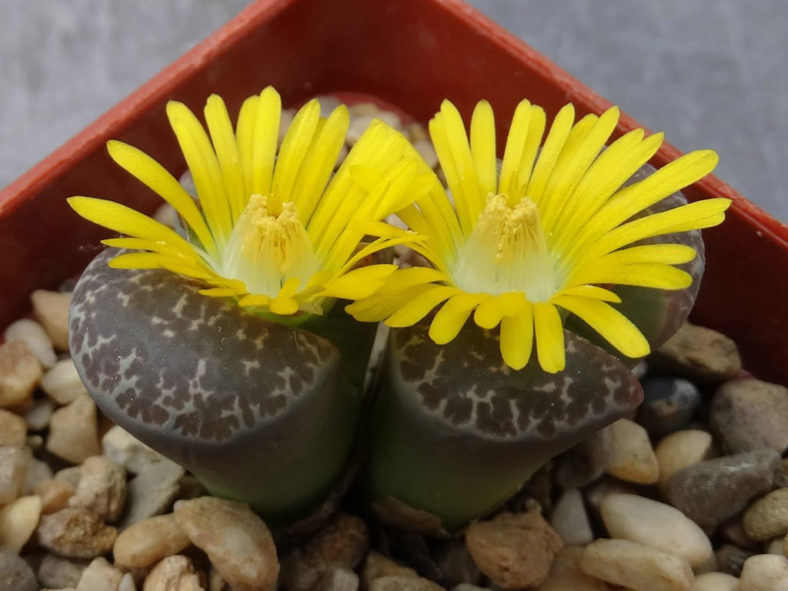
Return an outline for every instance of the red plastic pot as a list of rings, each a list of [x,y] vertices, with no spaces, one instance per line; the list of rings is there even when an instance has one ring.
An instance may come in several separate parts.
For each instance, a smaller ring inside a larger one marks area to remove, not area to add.
[[[104,143],[114,137],[138,146],[176,173],[185,167],[165,117],[165,101],[176,98],[199,111],[210,92],[223,94],[231,110],[238,110],[242,99],[271,83],[293,105],[311,96],[326,93],[361,93],[385,101],[418,120],[427,120],[438,108],[443,98],[450,98],[466,115],[478,99],[487,98],[499,114],[510,113],[523,96],[547,108],[549,117],[570,100],[581,114],[603,112],[610,103],[459,0],[260,0],[148,82],[0,193],[0,327],[29,311],[28,293],[37,288],[54,288],[65,278],[75,275],[96,252],[105,231],[77,217],[67,206],[64,198],[78,194],[111,198],[150,212],[161,200],[109,160]],[[788,229],[716,178],[710,176],[685,191],[691,200],[721,195],[734,201],[725,224],[705,233],[708,260],[707,271],[693,319],[733,337],[739,345],[747,368],[761,378],[788,384]],[[658,167],[680,155],[674,147],[665,144],[651,162]],[[618,134],[641,125],[625,114],[619,123]],[[501,115],[499,137],[508,123]]]

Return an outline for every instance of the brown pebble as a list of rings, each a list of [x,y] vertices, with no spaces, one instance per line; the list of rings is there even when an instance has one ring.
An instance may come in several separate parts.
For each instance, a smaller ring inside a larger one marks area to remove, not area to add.
[[[270,531],[263,521],[246,504],[210,497],[203,497],[175,502],[174,511],[175,519],[194,545],[205,551],[214,566],[228,583],[239,591],[267,591],[275,588],[279,570],[276,550]]]
[[[99,455],[102,451],[98,440],[97,423],[97,410],[91,398],[84,394],[77,397],[69,404],[54,412],[50,421],[50,430],[46,445],[48,451],[68,461],[75,463],[81,463],[89,457]]]
[[[17,414],[0,408],[0,446],[10,445],[21,446],[25,445],[27,433],[27,424],[23,418]]]
[[[434,582],[422,577],[418,577],[391,575],[387,575],[373,580],[368,591],[446,591],[443,587]]]
[[[93,456],[86,459],[81,466],[81,476],[75,494],[69,501],[69,506],[83,507],[91,511],[107,522],[113,522],[117,520],[123,510],[126,497],[126,473],[123,467],[109,460],[103,456]]]
[[[788,488],[781,488],[770,492],[750,506],[743,515],[742,524],[747,535],[754,540],[763,541],[779,536],[784,536],[788,530]]]
[[[33,492],[41,497],[42,503],[42,513],[47,514],[53,513],[65,508],[68,506],[68,501],[75,492],[75,488],[71,483],[64,480],[50,479],[39,482],[35,485]]]
[[[712,329],[685,323],[671,338],[650,355],[649,360],[650,367],[696,380],[716,382],[733,378],[741,371],[742,365],[736,345],[730,338]]]
[[[368,589],[372,581],[380,577],[389,575],[402,576],[419,577],[414,569],[399,564],[373,549],[367,555],[362,572],[362,587]]]
[[[25,403],[31,398],[34,390],[43,375],[43,369],[38,359],[25,341],[10,341],[0,345],[0,407],[18,406]]]
[[[145,579],[142,591],[205,591],[200,582],[200,578],[191,562],[185,555],[174,555],[165,558],[156,564]]]
[[[507,589],[515,589],[538,585],[544,580],[548,573],[554,558],[564,545],[561,538],[544,519],[538,509],[533,509],[523,514],[501,513],[492,520],[472,523],[466,533],[466,543],[469,551],[480,570],[496,584]]]
[[[68,318],[72,294],[68,292],[56,292],[41,289],[33,291],[31,295],[31,301],[34,315],[51,339],[54,346],[62,351],[69,351],[68,334],[69,323]]]
[[[105,524],[98,516],[83,508],[67,508],[57,512],[42,516],[37,532],[39,543],[45,548],[62,556],[73,558],[93,558],[108,553],[112,547],[117,535],[117,530]]]
[[[116,539],[113,549],[113,554],[117,565],[129,568],[138,568],[152,565],[167,556],[177,554],[190,545],[189,539],[177,523],[173,514],[167,514],[149,518],[136,523],[121,532]]]

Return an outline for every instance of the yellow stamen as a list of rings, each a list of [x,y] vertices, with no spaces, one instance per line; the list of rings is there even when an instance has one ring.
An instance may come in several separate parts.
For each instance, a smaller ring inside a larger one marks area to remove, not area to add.
[[[295,205],[291,202],[272,201],[269,197],[254,194],[250,198],[229,239],[223,263],[222,275],[243,281],[249,292],[275,297],[288,279],[298,279],[304,286],[309,278],[319,267],[312,250],[304,225],[299,221]]]
[[[553,261],[548,250],[537,206],[527,196],[513,206],[509,205],[505,196],[500,194],[491,195],[473,230],[464,246],[452,275],[458,287],[470,293],[483,292],[499,295],[504,293],[518,291],[525,292],[530,302],[547,301],[556,291],[553,269]]]

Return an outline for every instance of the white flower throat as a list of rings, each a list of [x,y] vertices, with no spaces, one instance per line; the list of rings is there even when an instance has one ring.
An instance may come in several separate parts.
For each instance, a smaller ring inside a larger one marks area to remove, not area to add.
[[[263,195],[253,194],[237,221],[225,249],[222,259],[222,275],[243,281],[249,292],[276,296],[287,279],[297,278],[302,288],[319,266],[312,250],[311,242],[292,202],[281,202]]]
[[[496,294],[518,291],[523,291],[528,299],[533,302],[546,301],[557,291],[552,257],[548,250],[536,203],[525,197],[513,206],[509,205],[505,196],[498,194],[490,194],[473,230],[459,253],[458,260],[451,274],[458,287],[470,293],[481,292]]]

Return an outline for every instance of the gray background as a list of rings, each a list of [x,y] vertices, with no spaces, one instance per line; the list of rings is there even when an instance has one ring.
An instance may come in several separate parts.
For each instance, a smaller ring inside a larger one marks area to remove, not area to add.
[[[471,0],[471,3],[653,130],[665,130],[668,141],[685,151],[709,146],[721,154],[717,175],[779,219],[788,222],[788,202],[784,180],[788,158],[788,2],[780,0]],[[0,187],[6,185],[129,92],[243,8],[249,0],[0,0],[4,15],[0,39]]]

